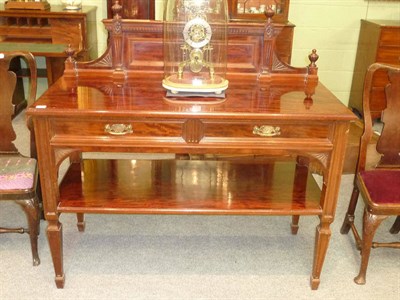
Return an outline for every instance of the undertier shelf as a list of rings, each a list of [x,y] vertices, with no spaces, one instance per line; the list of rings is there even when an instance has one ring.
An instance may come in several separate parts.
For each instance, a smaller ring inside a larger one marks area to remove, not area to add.
[[[120,160],[88,159],[78,163],[71,164],[60,185],[60,201],[58,207],[58,212],[161,214],[238,214],[261,215],[321,215],[322,211],[320,204],[321,191],[306,167],[296,167],[295,162],[261,162],[182,160]]]

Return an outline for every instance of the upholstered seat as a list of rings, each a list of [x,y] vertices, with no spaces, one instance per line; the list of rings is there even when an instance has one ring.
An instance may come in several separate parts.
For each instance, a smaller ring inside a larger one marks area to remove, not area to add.
[[[36,173],[37,167],[37,162],[34,158],[20,157],[0,157],[0,190],[27,190],[32,189],[35,182]]]
[[[364,171],[360,172],[360,176],[362,177],[362,181],[365,186],[365,190],[369,193],[368,197],[371,201],[370,205],[381,206],[393,204],[400,205],[400,170],[384,170],[376,169],[374,170]]]
[[[2,87],[0,91],[0,165],[0,200],[4,200],[8,201],[13,200],[22,207],[26,215],[28,223],[28,230],[22,227],[16,228],[8,228],[0,227],[0,233],[29,233],[33,260],[33,265],[39,265],[40,261],[38,253],[38,240],[40,220],[40,216],[39,203],[37,193],[38,177],[37,162],[35,158],[22,156],[14,144],[16,137],[12,122],[13,109],[12,98],[16,83],[16,74],[9,70],[10,63],[12,59],[19,58],[25,59],[28,64],[31,76],[30,81],[30,88],[28,101],[28,105],[35,101],[37,84],[36,76],[36,64],[34,58],[29,52],[17,52],[8,52],[0,53],[0,76],[2,83]],[[35,153],[34,144],[34,137],[32,133],[31,138],[31,153]],[[0,214],[0,225],[1,223],[1,212]]]

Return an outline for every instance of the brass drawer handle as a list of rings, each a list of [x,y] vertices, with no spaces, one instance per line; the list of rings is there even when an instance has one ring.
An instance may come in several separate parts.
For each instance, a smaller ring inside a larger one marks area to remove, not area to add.
[[[104,130],[106,132],[113,135],[123,135],[128,134],[133,132],[132,126],[130,123],[129,125],[123,124],[106,124]]]
[[[265,137],[269,137],[278,136],[281,134],[280,127],[276,127],[265,125],[261,125],[263,126],[254,126],[253,130],[253,134]]]

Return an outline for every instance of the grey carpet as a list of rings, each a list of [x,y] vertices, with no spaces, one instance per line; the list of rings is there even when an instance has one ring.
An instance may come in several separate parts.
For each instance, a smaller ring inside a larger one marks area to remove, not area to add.
[[[351,235],[341,235],[339,231],[349,199],[353,179],[351,175],[343,176],[335,223],[331,225],[332,233],[330,245],[322,272],[320,288],[316,291],[311,291],[309,284],[312,262],[315,228],[318,223],[318,217],[301,217],[299,233],[294,237],[290,232],[290,217],[230,216],[168,216],[134,215],[86,215],[86,230],[83,234],[77,231],[75,215],[65,214],[61,216],[64,232],[64,263],[66,278],[65,288],[61,290],[55,288],[53,267],[45,232],[47,223],[42,220],[39,247],[41,263],[37,268],[32,266],[28,235],[10,234],[0,234],[0,299],[364,299],[400,299],[400,251],[393,249],[376,249],[372,250],[366,285],[358,286],[352,281],[358,272],[360,258]],[[25,218],[19,207],[11,202],[4,202],[0,203],[0,226],[25,224]],[[382,242],[400,238],[387,233],[395,218],[391,218],[378,229]],[[17,143],[27,150],[27,135],[18,139]],[[15,121],[24,131],[24,115],[20,114]],[[362,206],[358,206],[357,224],[360,225]]]

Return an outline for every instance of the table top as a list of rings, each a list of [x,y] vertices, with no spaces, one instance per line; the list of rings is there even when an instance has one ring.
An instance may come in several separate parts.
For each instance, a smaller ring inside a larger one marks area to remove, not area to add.
[[[324,120],[328,121],[337,120],[347,121],[355,119],[355,115],[343,104],[321,83],[307,83],[303,81],[288,81],[284,83],[275,83],[261,84],[256,81],[231,79],[224,98],[213,98],[201,97],[193,98],[167,97],[160,78],[129,79],[119,83],[114,83],[109,80],[100,78],[83,78],[71,79],[63,77],[49,88],[33,106],[28,109],[28,114],[35,116],[56,116],[63,117],[71,115],[94,116],[100,114],[110,116],[137,116],[167,117],[171,118],[179,116],[201,117],[224,118],[222,117],[252,119],[263,118],[284,120],[288,118],[299,120]]]

